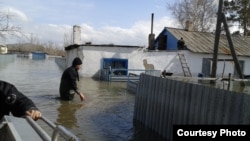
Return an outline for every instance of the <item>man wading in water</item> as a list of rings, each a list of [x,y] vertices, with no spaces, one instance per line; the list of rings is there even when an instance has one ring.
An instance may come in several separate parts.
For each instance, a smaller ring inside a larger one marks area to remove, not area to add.
[[[73,99],[75,94],[79,95],[81,101],[85,100],[85,95],[84,97],[83,93],[79,92],[77,86],[77,79],[79,82],[79,77],[78,70],[81,68],[82,62],[80,58],[77,57],[73,60],[72,65],[72,66],[66,69],[63,73],[61,78],[60,89],[59,87],[60,95],[61,99],[66,100],[71,100]]]

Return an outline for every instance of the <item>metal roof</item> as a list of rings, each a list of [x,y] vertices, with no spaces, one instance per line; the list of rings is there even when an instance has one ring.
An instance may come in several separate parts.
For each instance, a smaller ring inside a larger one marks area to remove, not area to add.
[[[188,49],[193,52],[198,53],[204,53],[213,54],[214,48],[215,33],[203,32],[189,31],[182,29],[172,28],[166,27],[164,28],[172,34],[172,35],[178,39],[180,39],[182,36]],[[238,56],[250,56],[250,37],[245,37],[237,35],[238,36],[233,35],[235,36],[231,36],[235,51]],[[219,44],[218,54],[222,54],[231,55],[231,53],[226,35],[220,35],[220,39]]]

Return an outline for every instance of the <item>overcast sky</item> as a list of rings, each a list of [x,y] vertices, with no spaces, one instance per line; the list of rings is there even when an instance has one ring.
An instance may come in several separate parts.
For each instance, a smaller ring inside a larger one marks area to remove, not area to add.
[[[154,27],[153,31],[156,36],[162,31],[164,27],[178,27],[171,15],[170,11],[168,11],[166,7],[168,0],[0,0],[0,10],[7,12],[15,16],[11,22],[22,27],[23,32],[28,35],[39,39],[39,42],[46,42],[51,41],[59,44],[63,44],[65,34],[69,35],[72,31],[73,25],[80,25],[82,34],[81,39],[83,43],[88,42],[92,42],[92,44],[107,44],[132,45],[147,46],[148,42],[148,36],[151,30],[151,14],[154,13]],[[17,42],[18,39],[12,37],[2,42],[10,43]]]

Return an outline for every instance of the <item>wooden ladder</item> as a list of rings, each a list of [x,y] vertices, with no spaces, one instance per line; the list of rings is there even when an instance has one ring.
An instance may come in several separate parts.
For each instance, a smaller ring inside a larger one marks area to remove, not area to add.
[[[185,77],[192,77],[189,66],[188,65],[185,55],[183,54],[178,53],[179,58],[183,71]]]

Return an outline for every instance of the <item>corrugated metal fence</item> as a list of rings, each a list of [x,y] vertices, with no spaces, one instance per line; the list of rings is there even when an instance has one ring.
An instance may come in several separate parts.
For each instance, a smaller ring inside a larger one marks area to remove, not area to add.
[[[147,127],[151,129],[169,141],[173,140],[172,139],[173,133],[173,125],[178,124],[250,124],[250,94],[238,93],[234,92],[211,87],[174,80],[152,76],[144,74],[141,74],[139,84],[137,91],[135,102],[134,117],[134,121],[143,124]]]

